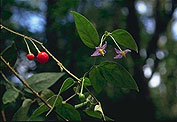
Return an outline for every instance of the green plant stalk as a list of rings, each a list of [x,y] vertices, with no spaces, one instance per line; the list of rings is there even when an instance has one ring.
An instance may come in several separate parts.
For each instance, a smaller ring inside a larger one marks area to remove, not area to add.
[[[112,39],[116,45],[119,49],[121,52],[122,50],[119,45],[118,45],[116,41],[110,33],[109,35]]]
[[[34,91],[30,85],[29,87],[29,85],[25,80],[21,78],[17,72],[11,67],[9,63],[7,63],[5,59],[1,56],[0,57],[0,58],[2,61],[14,75],[20,80],[23,84],[24,85],[29,89],[31,90],[33,94],[37,97],[50,109],[53,107],[45,101],[35,90]],[[65,121],[69,121],[61,115],[55,111],[55,112],[59,117]]]
[[[101,41],[99,46],[101,47],[103,42],[106,38],[106,35],[104,33],[101,38]]]
[[[68,98],[64,101],[62,103],[64,104],[71,99],[77,95],[75,94],[74,94]],[[47,115],[46,114],[46,116],[47,116]]]
[[[83,102],[74,106],[76,110],[77,109],[81,107],[86,105],[89,101],[84,101],[86,102]]]
[[[85,78],[83,77],[81,85],[81,89],[80,94],[82,94],[83,90],[83,89]]]
[[[25,38],[24,39],[25,43],[27,47],[27,49],[29,53],[30,55],[31,53],[31,52],[28,44]]]
[[[40,51],[34,42],[29,38],[29,39],[36,49],[39,54],[40,52]]]

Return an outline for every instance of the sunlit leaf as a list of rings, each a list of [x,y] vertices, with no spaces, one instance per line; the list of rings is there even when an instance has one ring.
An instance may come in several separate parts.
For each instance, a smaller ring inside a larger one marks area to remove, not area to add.
[[[63,83],[60,89],[59,94],[60,94],[65,91],[71,87],[75,84],[75,81],[71,78],[67,78]]]
[[[119,44],[127,48],[134,50],[134,51],[138,52],[138,48],[135,41],[131,35],[131,34],[126,31],[126,30],[121,29],[117,29],[113,31],[111,35],[112,35]]]
[[[76,12],[72,11],[71,12],[74,17],[75,22],[77,30],[81,39],[85,45],[91,48],[93,48],[98,45],[99,41],[99,38],[98,33],[96,29],[93,25],[87,18],[80,14]]]

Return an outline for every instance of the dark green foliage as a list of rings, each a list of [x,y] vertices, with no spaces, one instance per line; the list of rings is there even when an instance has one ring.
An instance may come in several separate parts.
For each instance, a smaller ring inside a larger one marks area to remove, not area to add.
[[[99,38],[98,33],[96,29],[89,20],[82,15],[76,12],[72,11],[71,12],[74,17],[77,30],[81,39],[85,45],[91,48],[92,48],[96,47],[99,43]]]
[[[60,104],[60,105],[56,107],[56,111],[66,118],[67,119],[71,121],[71,120],[76,121],[81,120],[81,118],[79,113],[71,104],[65,103],[67,104]],[[61,118],[59,118],[57,119],[61,120]]]
[[[46,73],[41,73],[35,74],[31,77],[27,79],[28,84],[36,91],[39,92],[50,87],[51,86],[59,79],[64,75],[64,73],[48,72],[44,72]],[[25,88],[25,91],[32,93],[31,92],[29,89]]]

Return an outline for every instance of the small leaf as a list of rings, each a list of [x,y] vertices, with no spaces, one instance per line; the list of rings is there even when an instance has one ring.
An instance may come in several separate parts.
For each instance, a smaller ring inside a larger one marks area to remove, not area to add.
[[[40,115],[45,112],[49,110],[49,108],[45,105],[43,104],[35,110],[30,118],[31,119]],[[53,104],[57,96],[55,95],[51,97],[46,101],[51,105],[53,105]],[[59,96],[55,105],[56,106],[60,105],[62,102],[62,98],[63,97]]]
[[[89,116],[100,119],[102,119],[102,117],[100,113],[94,111],[90,111],[89,109],[89,111],[87,110],[83,111]],[[105,115],[105,119],[108,121],[114,121],[114,120],[106,116]]]
[[[56,111],[62,115],[62,116],[71,121],[71,120],[74,121],[81,120],[80,114],[71,104],[65,103],[67,104],[60,104],[60,105],[56,107]],[[62,119],[58,117],[58,120],[60,120]]]
[[[59,94],[60,94],[65,91],[71,87],[75,84],[74,80],[71,78],[67,78],[63,83],[60,89]]]
[[[135,81],[129,72],[123,67],[117,63],[113,62],[107,62],[109,61],[105,62],[102,63],[98,66],[100,71],[103,75],[106,80],[110,83],[118,87],[131,89],[135,89],[135,90],[139,91],[139,90]]]
[[[50,87],[51,86],[59,79],[64,75],[64,73],[50,72],[47,72],[43,73],[39,73],[35,74],[29,78],[27,80],[28,84],[36,91],[39,92]],[[32,93],[31,92],[31,91],[25,87],[25,91]]]
[[[94,89],[94,90],[98,93],[102,91],[105,85],[105,80],[102,75],[101,75],[99,70],[97,66],[94,66],[89,73],[89,78]]]
[[[17,97],[18,97],[19,93],[16,91],[12,89],[7,89],[4,94],[2,98],[3,105],[4,104],[6,104],[11,102],[15,102]]]
[[[91,86],[91,82],[90,82],[89,78],[85,77],[84,80],[85,78],[84,82],[84,86]],[[81,80],[83,79],[82,77]]]
[[[27,120],[27,115],[30,107],[32,103],[32,100],[30,99],[26,99],[24,100],[22,105],[14,115],[12,120],[15,121],[23,121]]]
[[[52,93],[54,92],[49,89],[45,89],[41,92],[40,96],[45,100],[46,100],[53,96],[54,95],[56,94]],[[39,99],[37,99],[38,104],[41,105],[44,103]]]
[[[74,17],[77,30],[81,39],[85,45],[91,48],[95,48],[98,44],[99,42],[99,38],[98,33],[96,29],[93,25],[87,18],[80,14],[76,12],[72,11],[71,12]]]
[[[9,62],[12,67],[15,65],[17,58],[17,50],[14,42],[12,42],[11,45],[4,49],[0,54],[0,56],[1,56],[8,62]],[[0,67],[2,70],[5,66],[5,65],[1,60],[0,62]]]
[[[111,35],[112,35],[119,44],[125,47],[133,50],[137,52],[138,52],[138,48],[135,41],[131,35],[131,34],[126,31],[122,29],[117,29],[113,31]]]

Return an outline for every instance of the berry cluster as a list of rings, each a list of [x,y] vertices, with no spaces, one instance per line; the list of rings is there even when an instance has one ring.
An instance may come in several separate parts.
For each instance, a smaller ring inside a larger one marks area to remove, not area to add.
[[[49,57],[47,53],[45,52],[41,52],[37,54],[39,55],[36,56],[38,62],[42,63],[43,64],[47,62],[48,62]],[[27,53],[27,59],[29,60],[33,60],[35,57],[33,53],[29,53],[28,55]]]

